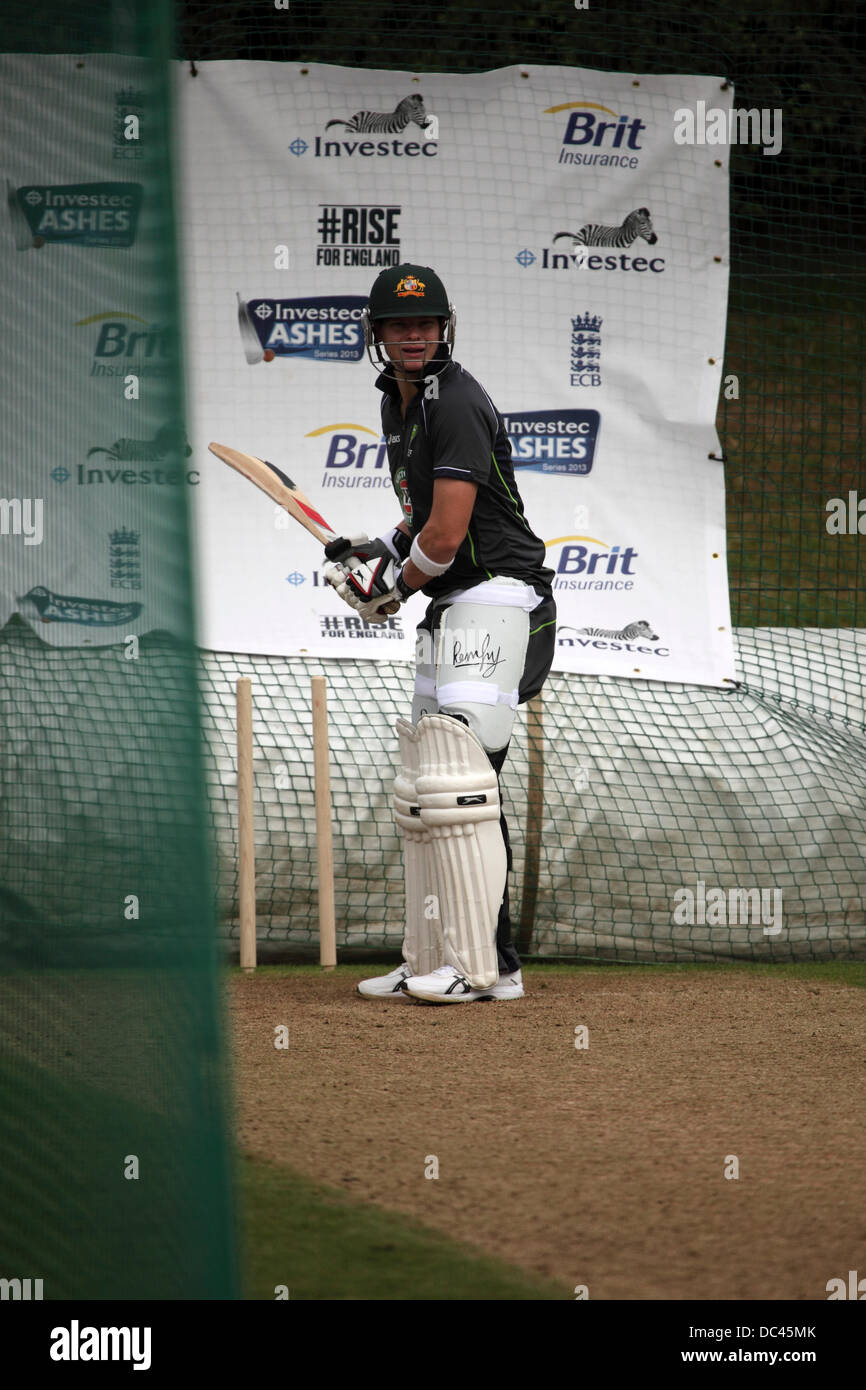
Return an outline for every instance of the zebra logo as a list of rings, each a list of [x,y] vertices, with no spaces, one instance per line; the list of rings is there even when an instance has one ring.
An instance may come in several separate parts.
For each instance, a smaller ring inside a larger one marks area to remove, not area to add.
[[[169,425],[163,425],[152,440],[125,438],[115,441],[110,448],[94,447],[88,450],[87,458],[95,454],[107,454],[113,461],[134,462],[159,462],[172,452],[183,452],[187,458],[192,452],[184,433]]]
[[[613,639],[627,641],[631,641],[641,638],[651,641],[659,641],[659,634],[656,634],[644,619],[630,624],[621,630],[607,630],[588,627],[578,629],[560,626],[559,633],[570,631],[587,637]]]
[[[392,112],[358,111],[348,120],[333,119],[326,124],[326,130],[335,125],[342,125],[349,133],[366,134],[382,133],[389,134],[400,134],[413,122],[423,130],[427,129],[431,119],[426,114],[422,94],[413,94],[402,99]]]
[[[619,226],[611,226],[599,224],[586,224],[576,233],[566,231],[555,234],[553,241],[570,237],[574,245],[624,248],[630,247],[639,236],[652,245],[657,244],[658,238],[653,229],[649,211],[644,207],[631,211]]]

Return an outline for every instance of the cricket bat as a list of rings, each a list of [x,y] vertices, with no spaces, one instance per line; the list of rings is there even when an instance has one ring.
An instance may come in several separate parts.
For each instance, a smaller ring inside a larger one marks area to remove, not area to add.
[[[270,462],[212,441],[208,447],[214,455],[257,486],[296,520],[323,546],[340,536],[312,505],[297,485],[279,468]],[[401,605],[394,602],[383,607],[383,611],[390,614],[398,611]]]

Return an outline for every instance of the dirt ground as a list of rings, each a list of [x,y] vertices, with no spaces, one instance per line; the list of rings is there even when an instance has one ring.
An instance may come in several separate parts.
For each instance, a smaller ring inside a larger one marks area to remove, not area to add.
[[[863,991],[841,985],[723,973],[606,975],[554,970],[527,975],[527,997],[522,1001],[445,1006],[361,1000],[353,981],[376,972],[359,967],[351,976],[233,976],[230,991],[239,1140],[242,1151],[284,1164],[372,1203],[407,1213],[467,1244],[572,1287],[586,1284],[591,1299],[826,1300],[826,1282],[855,1268],[866,1276],[866,1204],[863,1199],[866,1044]],[[287,1025],[289,1048],[276,1050],[274,1028]],[[588,1028],[588,1048],[575,1048],[577,1026]],[[424,1178],[430,1155],[438,1158],[438,1179]]]

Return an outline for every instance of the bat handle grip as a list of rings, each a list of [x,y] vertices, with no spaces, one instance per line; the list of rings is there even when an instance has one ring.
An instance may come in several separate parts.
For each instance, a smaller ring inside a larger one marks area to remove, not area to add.
[[[344,537],[339,537],[327,543],[324,547],[324,553],[329,561],[341,561],[352,552],[352,546],[349,540]]]

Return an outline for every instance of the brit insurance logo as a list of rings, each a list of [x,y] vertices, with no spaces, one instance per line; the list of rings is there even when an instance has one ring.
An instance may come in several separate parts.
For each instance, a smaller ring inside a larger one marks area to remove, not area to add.
[[[514,468],[551,474],[586,475],[592,470],[600,423],[600,412],[589,409],[559,409],[508,413],[503,417],[512,451]]]
[[[316,440],[320,453],[321,485],[326,488],[352,489],[391,488],[392,484],[388,461],[386,440],[380,431],[350,421],[323,425],[307,433],[305,439]]]
[[[398,226],[401,209],[400,205],[346,205],[320,204],[317,222],[318,242],[316,257],[316,265],[351,267],[355,266],[384,267],[400,264],[400,240]]]
[[[403,158],[434,157],[438,154],[438,118],[426,110],[423,97],[419,92],[402,98],[391,111],[363,109],[347,117],[336,116],[326,123],[325,132],[334,127],[342,127],[344,138],[315,136],[312,149],[315,158],[376,158],[390,155]],[[311,147],[305,139],[297,136],[287,148],[296,158],[305,155]],[[422,139],[412,138],[411,126],[417,127]]]
[[[134,244],[142,198],[142,189],[139,184],[122,182],[85,183],[68,185],[24,185],[16,189],[7,182],[7,202],[16,249],[38,249],[51,242],[88,247],[128,247]]]
[[[552,245],[540,248],[540,254],[525,246],[515,255],[515,259],[524,270],[632,272],[661,274],[665,269],[665,259],[658,256],[648,256],[638,242],[643,241],[649,246],[656,246],[658,238],[649,209],[641,206],[625,214],[619,223],[585,223],[574,231],[560,231],[552,236]],[[554,249],[559,242],[559,250]]]
[[[306,440],[313,441],[318,451],[319,476],[322,488],[359,490],[384,489],[391,490],[393,485],[388,464],[387,443],[380,431],[363,424],[348,422],[337,422],[316,427],[304,436]],[[351,637],[364,636],[364,629],[345,629],[338,624],[333,626],[323,635]],[[326,582],[318,568],[312,571],[313,588],[325,587]],[[304,583],[307,577],[297,573],[289,578],[291,583]]]
[[[151,380],[167,380],[177,369],[177,349],[176,328],[171,325],[152,322],[138,315],[121,311],[109,311],[90,315],[76,322],[74,327],[84,330],[92,339],[92,350],[90,376],[114,380],[132,375]]]
[[[554,589],[563,590],[631,591],[635,586],[639,553],[631,546],[624,546],[618,543],[611,545],[599,538],[586,535],[565,535],[546,542],[547,562],[555,571]]]
[[[642,147],[641,135],[648,128],[643,121],[629,113],[619,113],[604,105],[588,101],[565,102],[548,108],[543,112],[560,118],[561,142],[558,163],[566,165],[607,167],[636,169],[639,165]]]
[[[238,294],[238,318],[241,340],[248,365],[272,361],[276,358],[302,358],[326,362],[356,362],[361,360],[364,350],[361,316],[367,301],[366,296],[320,296],[287,300],[275,299],[253,299],[245,302]]]

